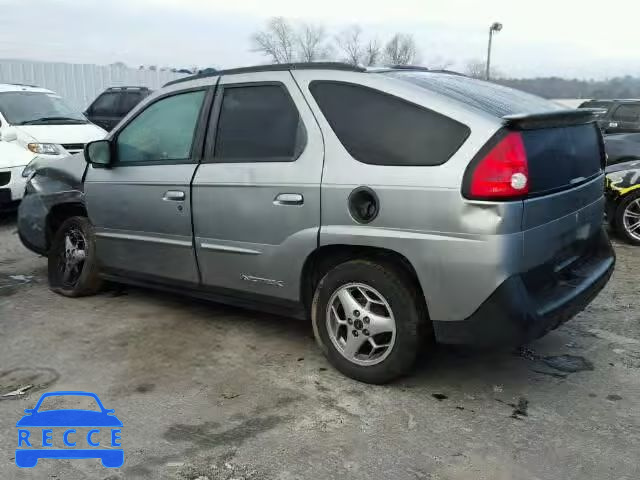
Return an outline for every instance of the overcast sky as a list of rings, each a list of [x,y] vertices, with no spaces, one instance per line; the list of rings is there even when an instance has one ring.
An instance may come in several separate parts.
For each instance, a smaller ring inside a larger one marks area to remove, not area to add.
[[[131,66],[148,65],[179,67],[201,66],[232,67],[266,62],[265,58],[251,51],[250,35],[272,16],[283,16],[296,20],[325,24],[334,33],[354,23],[360,24],[366,33],[384,40],[397,30],[415,35],[425,65],[451,60],[458,69],[471,60],[485,58],[488,26],[496,20],[505,24],[494,43],[494,65],[502,72],[511,77],[554,75],[566,77],[603,78],[628,74],[640,76],[640,0],[597,1],[591,0],[397,0],[114,0],[0,0],[0,58],[10,58],[104,64],[122,61]]]

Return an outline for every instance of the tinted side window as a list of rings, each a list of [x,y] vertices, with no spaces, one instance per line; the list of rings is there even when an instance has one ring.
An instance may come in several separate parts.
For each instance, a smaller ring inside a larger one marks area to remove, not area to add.
[[[117,140],[117,154],[118,162],[123,163],[169,160],[183,161],[189,159],[195,131],[200,110],[205,94],[204,90],[175,95],[162,99],[150,105],[130,122],[119,134]]]
[[[305,138],[304,128],[297,109],[285,88],[277,85],[238,86],[228,86],[224,88],[216,139],[215,158],[217,162],[258,162],[291,161],[296,159],[304,146]]]
[[[352,84],[320,81],[316,81],[311,84],[310,90],[335,134],[353,158],[365,163],[379,165],[412,166],[429,166],[443,164],[456,152],[471,132],[468,127],[448,117],[377,90]]]
[[[636,105],[620,105],[615,111],[612,118],[615,120],[631,122],[635,122],[640,121],[640,104]]]
[[[101,94],[94,102],[90,108],[91,113],[94,115],[113,115],[117,114],[117,110],[119,99],[119,94],[115,92],[110,92]]]

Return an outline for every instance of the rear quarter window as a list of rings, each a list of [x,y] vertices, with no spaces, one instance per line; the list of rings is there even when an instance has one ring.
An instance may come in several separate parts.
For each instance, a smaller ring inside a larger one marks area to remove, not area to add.
[[[353,158],[364,163],[376,165],[411,166],[432,166],[444,164],[460,147],[470,134],[470,130],[466,125],[441,114],[372,88],[349,83],[326,81],[313,81],[310,86],[311,93],[338,139]]]

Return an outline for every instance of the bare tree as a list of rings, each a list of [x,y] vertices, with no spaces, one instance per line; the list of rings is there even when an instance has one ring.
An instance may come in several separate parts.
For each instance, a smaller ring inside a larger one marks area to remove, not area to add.
[[[268,21],[265,30],[255,33],[252,37],[253,51],[259,52],[271,58],[274,63],[289,63],[295,60],[294,48],[297,42],[297,36],[294,29],[284,17],[274,17]]]
[[[428,63],[430,69],[439,70],[448,70],[454,65],[453,61],[440,56],[435,56],[437,57],[432,58]]]
[[[475,78],[484,79],[486,75],[486,63],[482,61],[478,60],[471,60],[465,65],[464,73],[469,76]]]
[[[414,64],[418,59],[418,50],[413,36],[409,34],[404,34],[396,33],[387,43],[384,50],[386,63],[393,65],[407,65]]]
[[[327,44],[328,36],[323,25],[301,24],[296,40],[297,42],[298,52],[296,56],[300,61],[308,62],[312,62],[329,58],[332,52],[331,46]]]
[[[486,79],[486,62],[481,60],[476,59],[468,61],[464,70],[465,74],[471,77],[479,79]],[[501,72],[493,67],[491,69],[491,78],[499,78],[503,76]]]
[[[362,59],[362,63],[367,66],[377,65],[381,62],[382,56],[382,48],[377,38],[374,38],[368,42],[368,43],[364,48],[364,54]]]
[[[361,65],[365,54],[365,47],[362,40],[362,29],[358,25],[354,25],[342,31],[336,38],[337,45],[344,57],[344,62],[354,65]]]
[[[273,17],[266,24],[265,28],[253,34],[251,38],[253,51],[259,52],[268,57],[275,63],[288,63],[298,61],[311,62],[338,57],[348,64],[369,66],[383,63],[403,65],[414,63],[418,60],[418,53],[414,38],[410,35],[397,33],[383,46],[378,39],[365,36],[361,27],[355,24],[341,31],[334,37],[335,43],[331,46],[328,33],[323,25],[305,23],[301,24],[293,23],[282,17]]]

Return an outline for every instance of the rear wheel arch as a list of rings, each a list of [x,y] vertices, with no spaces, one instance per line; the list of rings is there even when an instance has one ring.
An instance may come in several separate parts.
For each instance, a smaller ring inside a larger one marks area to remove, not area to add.
[[[377,247],[343,244],[335,244],[322,246],[313,251],[306,259],[301,273],[300,290],[300,297],[306,311],[310,312],[314,292],[321,279],[334,267],[350,260],[368,260],[392,266],[398,272],[404,275],[416,290],[417,297],[427,316],[428,316],[428,308],[424,294],[416,272],[410,261],[403,255],[393,250]]]

